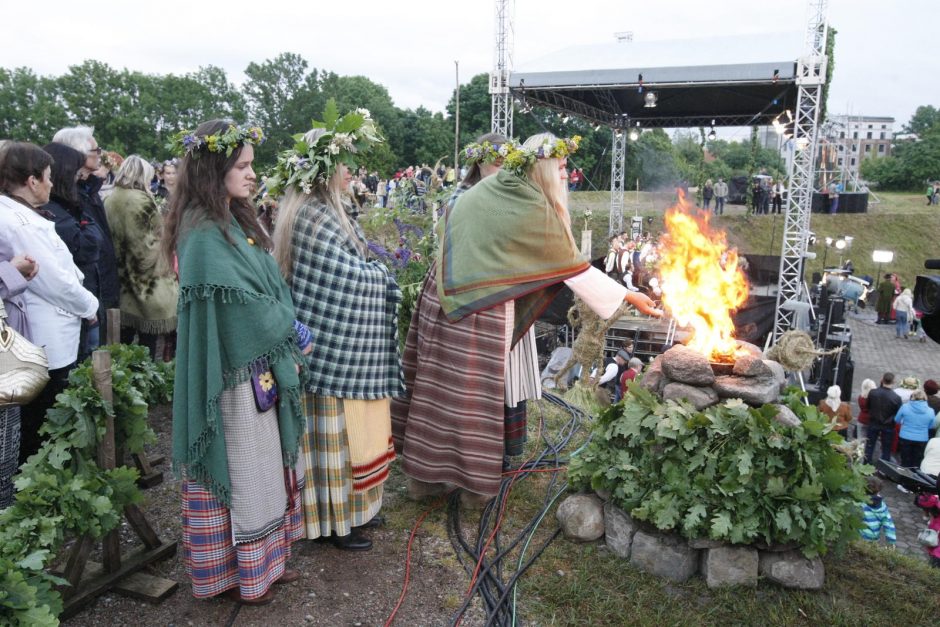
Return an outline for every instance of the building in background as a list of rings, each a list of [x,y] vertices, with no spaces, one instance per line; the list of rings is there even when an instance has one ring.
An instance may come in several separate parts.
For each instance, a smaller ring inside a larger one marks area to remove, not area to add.
[[[823,188],[831,181],[841,182],[848,188],[854,187],[859,178],[859,171],[862,160],[872,157],[883,157],[891,155],[891,147],[894,137],[894,118],[890,117],[855,115],[830,115],[820,129],[819,148],[820,152],[819,165],[821,172],[821,181]]]

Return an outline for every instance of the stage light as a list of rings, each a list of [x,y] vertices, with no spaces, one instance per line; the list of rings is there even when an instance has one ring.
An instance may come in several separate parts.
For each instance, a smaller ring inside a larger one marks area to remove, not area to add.
[[[640,134],[638,130],[634,128],[630,130],[630,132],[628,136],[631,141],[637,141],[639,137]]]
[[[644,97],[644,108],[655,108],[657,105],[657,101],[658,99],[656,93],[649,90]]]
[[[709,133],[708,132],[707,138],[710,142],[715,140],[717,136],[716,132],[714,128],[714,121],[712,121],[712,127]]]
[[[835,241],[835,248],[840,251],[844,250],[847,246],[847,241],[843,238],[841,238]]]
[[[891,263],[893,260],[894,254],[892,251],[880,250],[874,250],[872,253],[872,261],[879,264],[886,263]]]

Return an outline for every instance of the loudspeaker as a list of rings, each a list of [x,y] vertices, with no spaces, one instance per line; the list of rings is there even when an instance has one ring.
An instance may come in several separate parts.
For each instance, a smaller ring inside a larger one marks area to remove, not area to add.
[[[916,278],[913,307],[922,313],[921,323],[926,335],[936,342],[940,343],[940,276],[932,275],[918,275]]]

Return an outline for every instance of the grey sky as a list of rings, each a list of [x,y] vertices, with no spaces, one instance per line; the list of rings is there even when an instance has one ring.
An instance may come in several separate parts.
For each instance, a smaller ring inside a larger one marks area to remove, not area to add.
[[[304,56],[312,66],[345,74],[362,74],[387,87],[397,107],[443,110],[454,86],[454,60],[459,61],[462,81],[491,68],[493,61],[494,1],[454,2],[435,0],[332,2],[246,2],[242,0],[165,0],[149,3],[104,3],[81,8],[72,1],[47,0],[39,6],[23,2],[5,3],[5,28],[0,63],[4,68],[27,66],[42,74],[62,74],[68,66],[92,57],[116,67],[158,73],[184,73],[209,64],[223,67],[235,83],[242,82],[244,68],[288,50]],[[920,104],[940,105],[940,83],[933,48],[940,5],[934,0],[830,0],[829,21],[837,28],[836,67],[829,103],[830,112],[895,116],[899,128]],[[771,4],[744,0],[643,0],[516,0],[514,57],[517,68],[569,46],[611,41],[615,31],[633,30],[635,41],[804,31],[807,14],[807,0],[779,0]],[[691,59],[699,52],[690,48]]]

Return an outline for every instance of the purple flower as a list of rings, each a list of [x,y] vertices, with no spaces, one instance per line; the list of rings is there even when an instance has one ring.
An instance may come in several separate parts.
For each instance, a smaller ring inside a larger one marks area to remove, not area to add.
[[[202,141],[199,137],[194,134],[189,134],[184,136],[182,142],[185,149],[190,150],[198,148]]]

